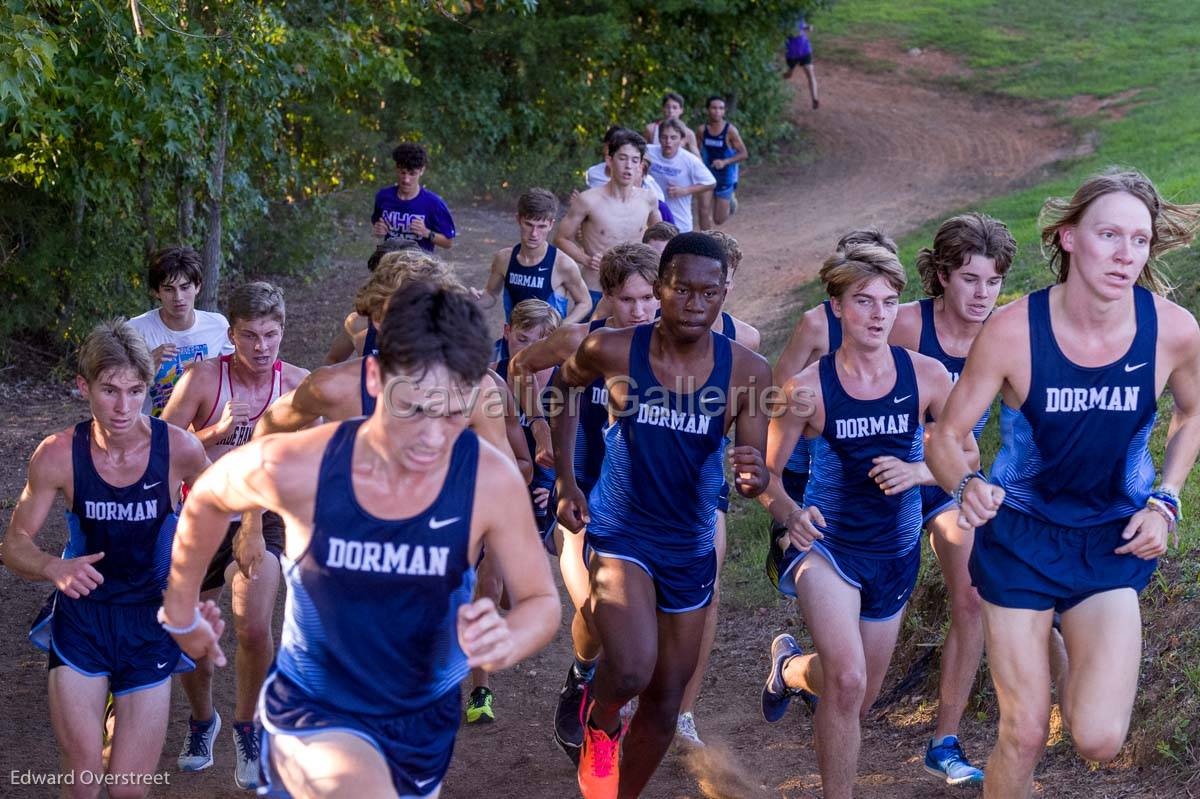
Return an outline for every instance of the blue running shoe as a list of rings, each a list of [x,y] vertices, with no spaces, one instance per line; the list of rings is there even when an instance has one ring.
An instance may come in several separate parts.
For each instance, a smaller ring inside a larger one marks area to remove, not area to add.
[[[799,697],[813,714],[816,710],[817,697],[806,690],[788,688],[784,681],[783,673],[786,662],[792,658],[804,654],[794,637],[785,633],[774,638],[771,649],[771,669],[762,692],[761,707],[763,718],[770,723],[775,723],[783,718],[792,697]]]
[[[984,772],[970,764],[965,755],[957,736],[946,736],[938,744],[932,739],[928,745],[924,760],[925,771],[952,786],[982,785],[984,780]]]

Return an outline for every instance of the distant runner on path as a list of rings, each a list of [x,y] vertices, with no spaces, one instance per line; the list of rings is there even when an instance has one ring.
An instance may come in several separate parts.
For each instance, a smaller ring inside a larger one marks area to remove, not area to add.
[[[787,39],[786,48],[786,55],[787,69],[783,76],[785,80],[790,79],[796,66],[801,66],[806,74],[813,108],[815,110],[819,108],[818,88],[813,66],[813,56],[811,43],[807,33],[813,29],[802,14],[798,19],[791,34]]]
[[[456,234],[453,218],[446,204],[440,196],[422,186],[421,179],[427,166],[428,158],[425,148],[418,143],[402,143],[393,150],[392,156],[396,166],[396,185],[383,188],[376,195],[372,215],[373,233],[386,239],[403,238],[414,241],[427,252],[433,252],[435,246],[449,249]]]

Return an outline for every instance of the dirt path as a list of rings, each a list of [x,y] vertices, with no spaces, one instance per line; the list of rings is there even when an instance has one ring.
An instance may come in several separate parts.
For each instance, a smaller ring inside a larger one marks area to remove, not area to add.
[[[817,150],[811,165],[795,167],[753,166],[740,193],[742,212],[727,226],[746,252],[746,263],[730,306],[735,313],[768,329],[791,315],[792,289],[811,276],[838,236],[851,225],[878,224],[895,235],[964,204],[1031,181],[1073,145],[1066,134],[1029,109],[916,86],[897,73],[865,75],[848,68],[822,64],[822,110],[796,112]],[[758,719],[757,703],[770,637],[795,622],[791,609],[782,606],[759,610],[723,610],[719,637],[697,712],[700,730],[711,747],[704,758],[667,757],[645,795],[649,797],[778,797],[788,799],[820,795],[808,720],[796,712],[776,728]],[[491,799],[559,799],[576,795],[572,767],[550,741],[552,708],[570,654],[566,628],[546,652],[496,678],[498,724],[463,731],[443,796],[448,799],[485,795]],[[11,770],[55,771],[56,759],[45,699],[45,659],[24,641],[28,623],[47,591],[0,571],[0,683],[6,687],[0,735],[0,796],[51,796],[50,790],[8,784]],[[903,710],[866,724],[859,786],[863,797],[938,797],[952,793],[923,776],[918,758],[932,723],[923,706],[906,703]],[[25,459],[41,437],[85,415],[85,408],[63,390],[37,385],[0,387],[0,489],[5,519],[22,486]],[[309,366],[320,362],[329,335],[363,275],[366,244],[337,270],[312,285],[286,283],[292,313],[283,356]],[[169,773],[170,787],[154,795],[195,798],[246,796],[231,785],[232,746],[226,731],[216,746],[217,767],[201,774],[180,775],[173,768],[188,711],[177,687],[172,720],[160,767]],[[482,208],[455,208],[461,237],[451,255],[467,283],[482,285],[490,252],[513,239],[510,215]],[[1122,771],[1089,771],[1068,756],[1052,753],[1039,775],[1046,796],[1137,796],[1140,775]],[[966,723],[963,735],[975,757],[982,758],[994,731],[994,720]],[[217,703],[228,721],[232,708],[232,672],[216,680]],[[43,535],[48,549],[60,545],[65,533],[59,513]],[[370,241],[364,225],[357,241]]]

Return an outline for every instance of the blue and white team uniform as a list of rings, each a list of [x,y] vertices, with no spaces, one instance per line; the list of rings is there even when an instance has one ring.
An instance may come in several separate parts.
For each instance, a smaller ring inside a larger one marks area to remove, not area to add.
[[[457,609],[471,600],[475,578],[468,551],[480,444],[474,432],[465,429],[454,444],[443,487],[428,509],[410,518],[389,521],[369,514],[355,499],[351,464],[356,434],[364,419],[343,421],[329,441],[321,462],[310,545],[296,562],[284,557],[283,568],[288,590],[282,641],[274,669],[263,686],[258,709],[264,729],[261,762],[264,795],[285,796],[271,774],[269,750],[272,735],[306,736],[333,730],[357,736],[376,748],[389,767],[399,796],[426,796],[438,788],[448,768],[461,715],[459,684],[470,671],[457,639]]]
[[[1048,288],[1028,295],[1028,308],[1032,361],[1029,394],[1018,410],[1001,404],[1001,449],[991,469],[991,481],[1005,489],[1005,499],[995,518],[977,530],[968,569],[984,600],[1003,607],[1066,611],[1096,593],[1127,587],[1140,592],[1150,580],[1158,561],[1114,554],[1129,518],[1145,507],[1156,475],[1148,445],[1156,414],[1155,373],[1158,323],[1153,294],[1139,286],[1134,288],[1137,327],[1133,341],[1125,356],[1104,367],[1081,367],[1072,362],[1061,352],[1052,331]]]
[[[111,693],[121,695],[152,687],[169,680],[173,672],[193,670],[194,666],[156,619],[170,568],[171,549],[178,517],[172,499],[170,476],[169,425],[156,418],[147,417],[151,428],[151,447],[147,467],[140,479],[125,487],[110,486],[97,472],[91,456],[91,420],[76,424],[72,444],[73,491],[71,508],[65,513],[70,535],[62,556],[64,560],[104,551],[106,556],[92,565],[105,579],[87,595],[75,600],[56,590],[32,627],[29,639],[49,653],[49,668],[64,666],[88,677],[108,676]]]
[[[422,187],[416,196],[405,201],[398,196],[396,185],[392,185],[379,190],[376,195],[371,220],[373,224],[382,218],[389,228],[384,240],[402,238],[414,241],[426,252],[434,252],[434,247],[431,238],[418,236],[412,229],[414,222],[421,220],[428,230],[452,239],[457,235],[453,218],[444,200],[434,192]]]
[[[522,265],[518,259],[522,245],[518,244],[512,248],[503,284],[503,299],[505,311],[505,321],[509,321],[512,310],[519,302],[529,299],[543,300],[565,317],[568,309],[568,299],[565,295],[555,292],[553,285],[553,276],[558,250],[552,245],[547,246],[547,252],[540,262],[532,266]]]
[[[804,506],[817,506],[825,520],[824,538],[816,540],[807,554],[790,545],[777,564],[780,592],[795,597],[795,569],[803,558],[814,553],[825,558],[845,581],[861,592],[860,618],[865,621],[886,621],[901,613],[916,583],[920,562],[921,498],[917,485],[897,495],[887,496],[869,475],[875,457],[892,456],[914,464],[924,459],[919,390],[910,352],[894,345],[891,350],[896,372],[896,383],[884,396],[860,401],[847,393],[838,378],[833,352],[818,361],[825,416],[822,436],[811,440],[811,470],[804,497]]]
[[[729,339],[712,332],[713,367],[704,384],[691,393],[679,394],[660,384],[650,364],[650,344],[656,325],[648,324],[635,327],[630,344],[628,402],[606,432],[606,453],[600,476],[589,498],[590,519],[586,534],[587,548],[601,556],[633,562],[654,580],[658,610],[669,613],[682,613],[705,607],[711,602],[717,566],[714,542],[718,491],[724,479],[722,456],[733,349]]]
[[[934,318],[934,298],[926,298],[919,301],[922,324],[918,347],[918,352],[938,360],[946,369],[950,375],[952,383],[957,383],[966,362],[966,358],[948,355],[943,349],[937,337]],[[938,515],[955,506],[954,499],[938,485],[922,485],[921,489],[922,501],[923,524],[927,524]],[[990,406],[973,428],[973,436],[978,441],[990,416]]]
[[[376,398],[369,395],[366,385],[366,368],[368,356],[378,357],[379,353],[378,344],[378,330],[369,319],[363,346],[363,356],[360,367],[360,392],[362,407],[362,415],[369,416],[373,414],[376,406]]]
[[[714,196],[721,199],[730,199],[735,192],[738,184],[740,164],[736,163],[728,165],[720,170],[711,166],[715,160],[731,158],[737,154],[737,150],[731,146],[728,140],[730,125],[727,121],[719,134],[712,134],[706,125],[703,129],[703,139],[701,143],[701,154],[705,165],[709,168],[716,180]]]
[[[555,554],[553,532],[555,527],[557,499],[555,491],[556,473],[554,469],[542,466],[536,462],[535,454],[537,445],[532,430],[533,419],[521,411],[519,421],[532,461],[533,474],[529,484],[530,498],[537,528],[545,547],[551,554]],[[502,357],[498,360],[495,371],[503,380],[508,381],[510,358],[506,338],[501,337],[499,344]],[[534,501],[533,493],[538,488],[544,488],[549,492],[546,507],[541,507]],[[549,382],[543,391],[543,400],[549,390]]]
[[[583,495],[588,496],[599,479],[602,469],[606,452],[605,433],[609,422],[608,391],[604,378],[599,378],[584,388],[579,409],[579,420],[573,456],[573,465],[576,482]],[[608,317],[589,322],[588,334],[607,326]]]

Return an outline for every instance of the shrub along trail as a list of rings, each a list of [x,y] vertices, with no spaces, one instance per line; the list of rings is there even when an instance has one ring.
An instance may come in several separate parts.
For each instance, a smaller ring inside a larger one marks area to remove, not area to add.
[[[814,149],[812,156],[779,165],[751,164],[740,194],[741,210],[727,226],[747,254],[729,309],[768,331],[783,332],[798,311],[795,289],[810,279],[841,233],[850,227],[875,223],[896,236],[930,219],[1043,177],[1047,167],[1074,147],[1071,137],[1040,109],[915,85],[895,72],[867,74],[826,62],[819,65],[823,108],[812,113],[802,92],[795,112]],[[767,726],[758,715],[758,698],[772,636],[797,624],[791,607],[746,608],[729,585],[716,647],[696,714],[700,733],[713,747],[699,759],[669,754],[646,792],[646,797],[816,797],[820,789],[808,718],[795,710],[778,726]],[[493,678],[498,723],[462,731],[443,797],[457,799],[485,794],[491,799],[562,799],[576,794],[572,766],[551,741],[552,708],[571,652],[565,623],[559,638],[538,657]],[[58,766],[46,705],[44,657],[25,641],[28,624],[47,593],[45,587],[26,584],[0,571],[0,595],[6,610],[0,621],[0,679],[6,687],[6,712],[0,720],[5,796],[47,796],[47,788],[7,785],[10,769],[53,772]],[[951,792],[924,775],[919,761],[933,721],[920,696],[865,724],[858,794],[864,797],[937,797]],[[60,389],[33,384],[0,391],[0,443],[8,457],[0,475],[6,518],[22,487],[25,461],[39,438],[84,416],[85,408]],[[358,254],[311,285],[286,280],[291,315],[283,356],[310,367],[320,363],[328,339],[365,272]],[[174,767],[188,711],[178,687],[160,768],[169,772],[170,785],[154,795],[192,798],[246,796],[232,785],[233,750],[229,732],[233,674],[232,667],[217,675],[214,694],[227,723],[215,748],[216,766],[200,774],[182,775]],[[1039,791],[1049,796],[1102,797],[1153,795],[1150,780],[1133,769],[1088,770],[1057,745],[1039,770]],[[510,213],[481,208],[455,208],[461,236],[450,255],[468,284],[483,285],[491,251],[516,239]],[[995,717],[966,723],[962,734],[971,755],[981,762],[994,737]],[[66,535],[57,513],[41,539],[53,551]],[[355,221],[348,235],[367,242],[369,227]],[[235,648],[227,633],[227,653]]]

